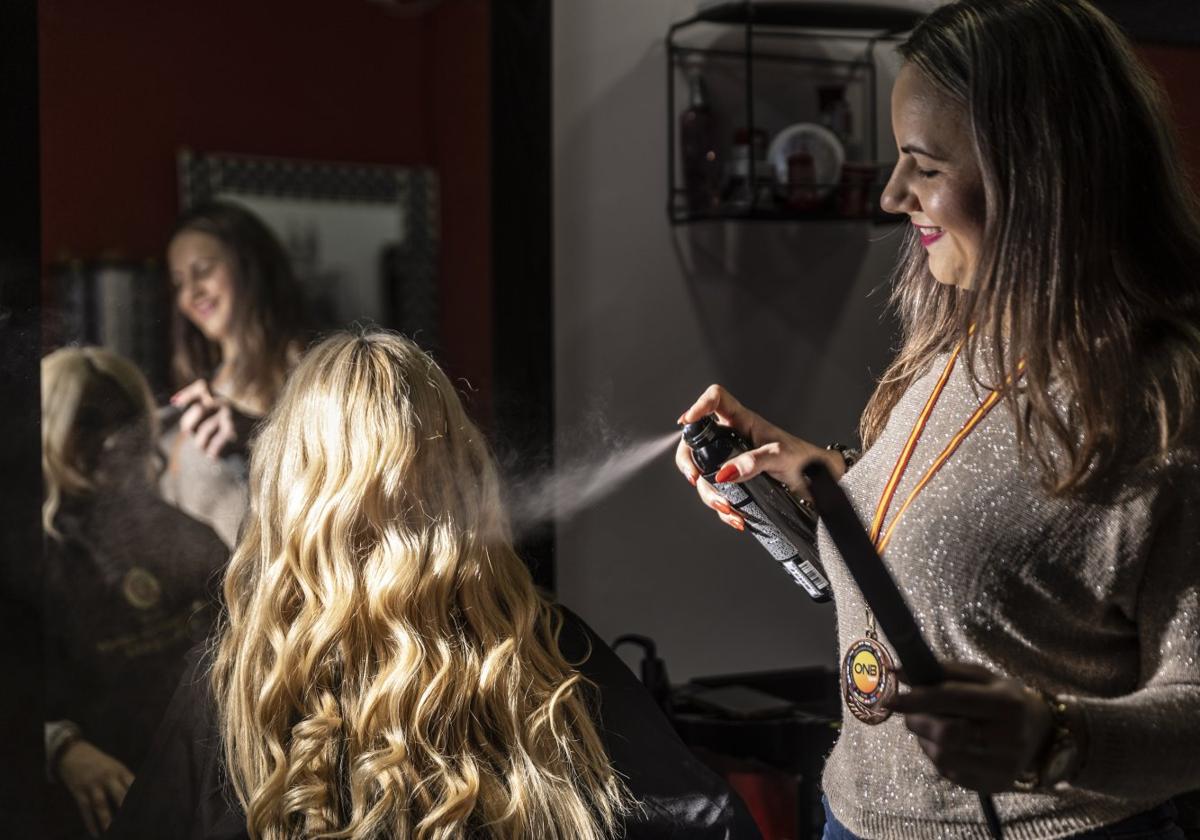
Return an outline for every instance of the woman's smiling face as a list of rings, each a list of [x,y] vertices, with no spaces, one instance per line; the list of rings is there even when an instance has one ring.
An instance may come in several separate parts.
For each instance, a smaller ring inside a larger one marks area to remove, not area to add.
[[[940,283],[969,289],[977,264],[983,237],[986,201],[981,174],[974,150],[965,109],[933,85],[917,68],[906,63],[899,73],[892,93],[892,122],[900,157],[880,200],[885,212],[908,215],[928,253],[928,264],[933,277]]]
[[[168,246],[168,262],[178,308],[210,341],[221,342],[229,339],[232,327],[235,298],[232,258],[229,252],[216,237],[200,231],[184,230],[176,235]]]

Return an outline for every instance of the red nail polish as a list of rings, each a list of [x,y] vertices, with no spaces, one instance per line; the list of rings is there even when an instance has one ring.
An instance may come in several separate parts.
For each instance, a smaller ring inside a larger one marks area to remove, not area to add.
[[[722,483],[730,481],[739,477],[739,470],[735,465],[729,464],[725,464],[717,473],[714,479],[716,483]]]
[[[740,532],[744,532],[745,527],[743,521],[739,519],[735,519],[730,522],[731,526]]]
[[[717,502],[714,507],[720,512],[726,515],[733,515],[733,511],[729,504],[722,502]]]
[[[696,475],[688,475],[687,477],[691,485],[695,487],[697,484],[698,479]]]

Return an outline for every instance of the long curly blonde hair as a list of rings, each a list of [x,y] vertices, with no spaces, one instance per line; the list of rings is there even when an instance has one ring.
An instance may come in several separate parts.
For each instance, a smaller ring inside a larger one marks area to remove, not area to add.
[[[442,370],[414,344],[391,333],[337,334],[311,350],[293,374],[256,440],[251,463],[251,512],[224,581],[227,615],[218,638],[213,677],[228,774],[254,838],[594,838],[612,835],[629,803],[627,790],[612,767],[593,721],[591,686],[557,650],[561,615],[536,589],[512,547],[493,458]]]

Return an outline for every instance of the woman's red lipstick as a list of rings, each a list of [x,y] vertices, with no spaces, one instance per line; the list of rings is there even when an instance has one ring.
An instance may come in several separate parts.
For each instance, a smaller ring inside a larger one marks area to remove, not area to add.
[[[917,226],[918,231],[922,245],[927,248],[943,236],[945,231],[941,229],[934,230],[930,228],[925,228]],[[934,232],[928,232],[932,230]]]

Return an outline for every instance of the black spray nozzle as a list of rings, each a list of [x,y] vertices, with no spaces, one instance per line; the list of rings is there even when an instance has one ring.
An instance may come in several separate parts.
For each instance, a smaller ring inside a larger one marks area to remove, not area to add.
[[[717,424],[715,415],[710,414],[695,422],[684,425],[682,435],[684,442],[693,449],[700,447],[712,441],[716,433],[715,428]]]

